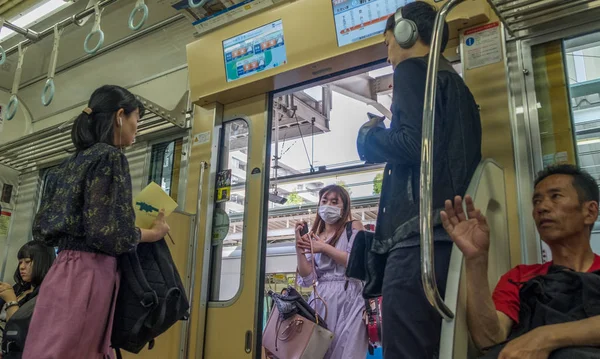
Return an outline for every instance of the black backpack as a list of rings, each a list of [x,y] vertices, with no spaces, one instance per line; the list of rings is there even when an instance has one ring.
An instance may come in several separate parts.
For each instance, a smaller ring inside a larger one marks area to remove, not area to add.
[[[118,358],[122,357],[119,349],[138,354],[147,343],[152,350],[155,338],[164,332],[179,320],[187,320],[189,316],[189,304],[185,290],[166,243],[164,239],[151,243],[139,243],[136,250],[119,256],[118,263],[121,274],[121,282],[116,304],[111,342],[112,347],[116,349]]]

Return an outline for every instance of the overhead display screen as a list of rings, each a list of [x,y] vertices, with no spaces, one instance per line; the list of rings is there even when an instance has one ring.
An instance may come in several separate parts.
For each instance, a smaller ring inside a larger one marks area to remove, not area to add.
[[[340,47],[359,41],[378,35],[382,35],[385,29],[387,18],[395,13],[398,8],[406,5],[416,0],[332,0],[333,9],[338,45]]]
[[[287,59],[282,21],[280,20],[223,41],[223,46],[226,75],[228,83],[270,69],[283,65],[287,63]]]

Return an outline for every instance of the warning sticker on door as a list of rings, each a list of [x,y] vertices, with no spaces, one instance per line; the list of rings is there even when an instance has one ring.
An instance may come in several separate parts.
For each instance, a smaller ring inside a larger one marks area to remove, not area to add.
[[[481,67],[499,62],[503,60],[502,46],[501,29],[499,22],[489,24],[464,31],[462,47],[464,52],[465,69],[471,69]]]
[[[193,139],[193,146],[201,145],[210,142],[210,135],[211,135],[210,131],[205,132],[201,133],[195,135]]]

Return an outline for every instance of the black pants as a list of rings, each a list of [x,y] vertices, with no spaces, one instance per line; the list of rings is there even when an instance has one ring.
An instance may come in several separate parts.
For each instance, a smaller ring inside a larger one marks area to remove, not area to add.
[[[389,254],[386,265],[382,290],[383,294],[382,312],[383,326],[383,350],[385,359],[432,359],[438,357],[442,317],[429,303],[425,295],[421,281],[420,258],[420,247],[413,247],[396,249]],[[452,242],[436,242],[434,251],[435,263],[435,271],[438,288],[442,297],[445,292],[447,276],[452,247]]]

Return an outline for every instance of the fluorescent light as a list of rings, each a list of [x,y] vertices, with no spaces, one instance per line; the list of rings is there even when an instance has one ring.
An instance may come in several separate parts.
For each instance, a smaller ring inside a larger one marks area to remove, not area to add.
[[[31,8],[9,20],[13,24],[23,28],[28,28],[38,23],[44,19],[70,5],[71,4],[62,0],[48,0],[38,6]],[[0,41],[8,38],[14,35],[15,32],[6,28],[2,28],[0,32]]]

